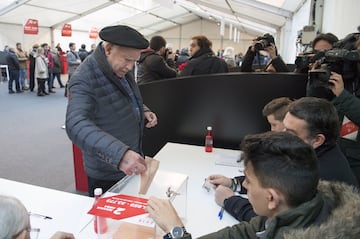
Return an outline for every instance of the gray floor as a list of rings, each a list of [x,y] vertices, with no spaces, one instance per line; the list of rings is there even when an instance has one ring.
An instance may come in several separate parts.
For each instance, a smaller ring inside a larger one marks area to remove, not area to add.
[[[64,124],[67,100],[64,96],[64,88],[59,88],[56,82],[56,93],[48,96],[40,97],[36,96],[36,88],[34,92],[26,91],[20,94],[8,94],[8,83],[0,80],[0,157],[0,177],[17,181],[69,192],[78,193],[75,189],[73,164],[72,149],[72,145],[65,132],[61,127]],[[62,82],[66,81],[68,75],[62,75]]]

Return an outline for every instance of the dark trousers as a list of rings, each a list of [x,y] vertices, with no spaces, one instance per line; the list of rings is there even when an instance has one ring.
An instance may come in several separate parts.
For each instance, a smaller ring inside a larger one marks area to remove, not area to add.
[[[64,87],[63,83],[62,85],[60,73],[53,73],[53,82],[55,79],[56,78],[60,87]]]
[[[16,91],[20,91],[21,89],[20,90],[19,77],[19,70],[9,70],[9,75],[10,75],[8,84],[8,88],[9,90],[13,90],[13,83],[15,80],[15,85]]]
[[[35,87],[35,81],[34,70],[35,64],[34,66],[30,65],[29,80],[29,87],[31,91],[33,91]]]
[[[101,180],[92,178],[88,176],[88,193],[90,197],[94,197],[94,189],[97,188],[102,188],[103,193],[110,189],[113,185],[117,183],[120,180]]]
[[[45,81],[47,81],[47,79],[45,79],[37,78],[38,90],[38,94],[43,93],[45,94]]]

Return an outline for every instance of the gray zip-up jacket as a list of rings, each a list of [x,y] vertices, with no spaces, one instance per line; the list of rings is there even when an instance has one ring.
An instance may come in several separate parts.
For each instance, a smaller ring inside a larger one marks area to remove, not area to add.
[[[66,116],[66,130],[69,137],[75,145],[81,148],[87,175],[95,179],[108,180],[119,180],[125,176],[123,172],[118,170],[118,166],[125,152],[129,149],[142,154],[142,138],[144,122],[144,111],[150,110],[144,105],[138,88],[130,73],[126,74],[126,79],[133,91],[140,109],[138,114],[130,97],[120,81],[125,79],[116,77],[106,59],[101,43],[100,43],[94,53],[86,58],[73,75],[69,83],[69,99]]]

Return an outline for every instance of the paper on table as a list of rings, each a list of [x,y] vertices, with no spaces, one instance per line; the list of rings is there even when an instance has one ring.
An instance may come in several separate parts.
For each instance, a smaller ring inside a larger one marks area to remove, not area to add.
[[[215,163],[215,164],[220,165],[228,166],[237,167],[243,168],[243,163],[241,162],[239,162],[241,155],[241,151],[231,154],[227,154],[221,153],[216,154]]]

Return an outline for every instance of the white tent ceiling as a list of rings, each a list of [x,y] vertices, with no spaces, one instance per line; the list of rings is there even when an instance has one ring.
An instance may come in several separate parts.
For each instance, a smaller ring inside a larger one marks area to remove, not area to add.
[[[0,23],[19,25],[23,25],[27,19],[37,19],[39,23],[39,27],[46,27],[54,29],[61,29],[65,23],[71,24],[73,30],[87,32],[93,27],[100,29],[107,25],[122,24],[131,26],[140,31],[146,36],[171,28],[177,25],[182,25],[201,18],[205,18],[219,23],[222,21],[226,24],[231,24],[245,32],[256,34],[267,32],[274,33],[278,31],[285,23],[287,19],[291,19],[293,15],[302,5],[304,0],[214,0],[16,0],[0,0]]]

